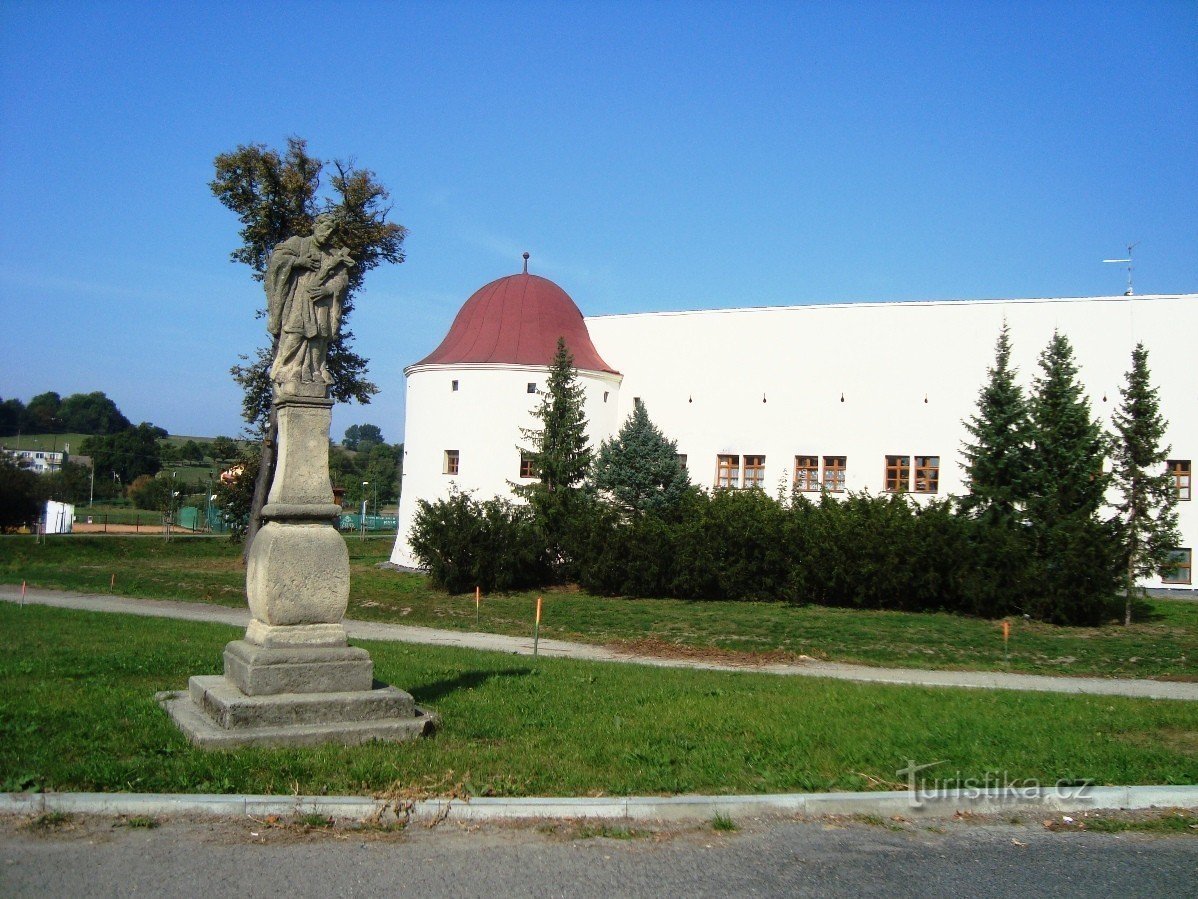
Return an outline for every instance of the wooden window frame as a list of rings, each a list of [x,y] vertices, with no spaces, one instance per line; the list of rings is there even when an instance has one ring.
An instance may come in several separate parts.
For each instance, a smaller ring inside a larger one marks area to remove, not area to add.
[[[821,482],[822,489],[833,493],[845,492],[846,486],[847,456],[823,456],[823,474]]]
[[[910,491],[911,459],[910,455],[887,455],[884,471],[884,492],[891,493],[905,493]]]
[[[819,475],[819,457],[815,455],[795,455],[794,460],[793,478],[792,483],[794,489],[803,492],[818,492],[821,488],[821,483]]]
[[[715,483],[716,489],[737,489],[739,485],[740,463],[740,456],[733,454],[717,454],[717,465]]]
[[[1175,577],[1162,576],[1162,583],[1173,585],[1192,585],[1193,548],[1179,548],[1173,551],[1178,555],[1177,564],[1169,571],[1177,573]]]
[[[453,476],[458,475],[460,470],[460,450],[444,450],[443,474]]]
[[[765,485],[766,456],[762,454],[751,454],[743,456],[742,483],[744,490],[753,488],[764,489]]]
[[[1166,463],[1168,472],[1173,481],[1173,485],[1179,501],[1190,501],[1192,496],[1192,460],[1179,460],[1170,460]]]
[[[535,457],[532,453],[522,452],[520,460],[519,477],[526,480],[535,479],[539,477],[535,464]]]
[[[930,495],[938,493],[940,464],[940,456],[914,456],[912,469],[913,475],[913,489],[915,493]],[[921,478],[924,484],[921,489]]]
[[[683,470],[687,470],[687,454],[676,454],[676,459],[678,463]]]

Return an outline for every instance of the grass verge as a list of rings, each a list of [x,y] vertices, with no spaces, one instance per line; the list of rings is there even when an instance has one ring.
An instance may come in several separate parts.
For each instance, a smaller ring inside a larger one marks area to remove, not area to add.
[[[903,788],[896,773],[909,762],[943,762],[929,773],[950,786],[959,779],[1034,779],[1046,785],[1089,778],[1097,784],[1182,784],[1198,782],[1198,704],[1102,697],[881,686],[809,679],[601,664],[399,644],[368,644],[378,679],[398,685],[444,716],[437,735],[411,744],[208,752],[192,748],[153,700],[155,691],[184,688],[189,675],[219,673],[221,648],[241,631],[218,625],[0,604],[0,623],[10,648],[0,659],[0,789],[213,793],[427,795],[618,795],[684,793],[730,794]]]
[[[1071,629],[1022,620],[1012,622],[1009,656],[1004,651],[1000,622],[946,614],[889,612],[754,602],[713,602],[599,597],[579,592],[547,591],[541,633],[545,637],[615,645],[654,654],[746,656],[760,660],[810,657],[871,665],[944,669],[1003,670],[1045,674],[1198,679],[1198,604],[1158,599],[1140,605],[1136,624]],[[245,603],[240,548],[221,539],[76,536],[53,538],[41,546],[28,537],[0,537],[0,581],[79,591],[208,602],[241,608]],[[391,550],[389,539],[348,540],[352,571],[349,617],[460,630],[476,629],[474,599],[433,590],[423,576],[377,569]],[[485,596],[476,628],[511,635],[530,636],[536,592]]]

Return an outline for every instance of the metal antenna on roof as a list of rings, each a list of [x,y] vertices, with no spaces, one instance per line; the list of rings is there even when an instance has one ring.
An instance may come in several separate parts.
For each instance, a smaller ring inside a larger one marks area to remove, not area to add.
[[[523,273],[528,275],[528,262],[530,255],[526,250],[523,254],[523,261],[524,259],[523,268]]]
[[[1101,260],[1105,263],[1126,263],[1127,267],[1128,277],[1127,288],[1124,295],[1129,297],[1134,295],[1133,284],[1133,267],[1132,252],[1134,248],[1139,242],[1127,245],[1127,258],[1123,259],[1107,259]]]

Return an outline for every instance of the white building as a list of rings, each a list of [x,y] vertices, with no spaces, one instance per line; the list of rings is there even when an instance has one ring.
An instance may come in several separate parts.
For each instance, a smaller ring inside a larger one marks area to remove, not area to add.
[[[807,488],[874,492],[905,490],[917,498],[964,493],[960,450],[966,435],[961,421],[974,413],[1004,319],[1010,327],[1014,361],[1025,389],[1039,370],[1036,360],[1056,329],[1069,337],[1095,414],[1109,426],[1135,343],[1143,341],[1169,429],[1170,461],[1183,501],[1178,505],[1186,561],[1169,583],[1189,584],[1192,549],[1198,541],[1198,514],[1190,500],[1192,461],[1198,450],[1198,367],[1194,363],[1194,334],[1198,332],[1198,295],[843,304],[584,317],[564,291],[548,280],[524,273],[499,279],[476,292],[461,309],[440,347],[408,369],[403,485],[394,563],[415,567],[407,540],[418,500],[444,498],[453,486],[482,498],[510,494],[509,485],[530,473],[522,466],[520,428],[529,426],[559,335],[565,337],[580,373],[592,446],[616,433],[639,397],[654,422],[679,445],[694,483],[708,487]]]
[[[4,448],[4,452],[20,465],[38,474],[43,474],[60,471],[67,457],[67,452],[34,450],[10,449]]]

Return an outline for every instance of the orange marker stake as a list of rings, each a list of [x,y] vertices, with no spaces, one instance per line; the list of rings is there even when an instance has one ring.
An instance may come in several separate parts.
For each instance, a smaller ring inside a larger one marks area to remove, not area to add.
[[[538,657],[539,639],[539,625],[541,620],[542,606],[542,596],[537,597],[534,631],[534,658]]]
[[[26,593],[26,581],[23,580],[22,584],[21,601],[20,605],[23,607],[25,603]]]
[[[110,589],[114,589],[115,587],[115,574],[114,572],[111,576],[110,585]]]
[[[476,606],[476,632],[479,628],[479,611],[481,596],[481,591],[480,587],[476,586],[475,596]]]
[[[1004,646],[1004,655],[1006,663],[1009,665],[1009,650],[1008,648],[1010,632],[1010,625],[1009,621],[1005,620],[1002,623]]]

